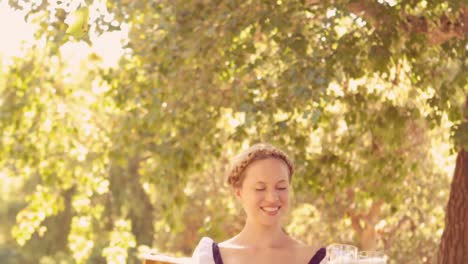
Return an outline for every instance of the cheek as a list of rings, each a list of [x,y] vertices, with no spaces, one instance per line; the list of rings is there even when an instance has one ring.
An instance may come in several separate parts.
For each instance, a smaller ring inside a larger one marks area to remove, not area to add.
[[[252,192],[245,196],[244,197],[243,202],[244,206],[251,207],[255,207],[263,200],[263,196],[262,193],[260,193]]]
[[[262,193],[264,192],[257,192],[253,193],[252,197],[252,201],[257,204],[262,202],[264,200],[264,196],[266,196]]]
[[[289,191],[284,191],[279,194],[280,198],[283,202],[288,202],[289,204]]]

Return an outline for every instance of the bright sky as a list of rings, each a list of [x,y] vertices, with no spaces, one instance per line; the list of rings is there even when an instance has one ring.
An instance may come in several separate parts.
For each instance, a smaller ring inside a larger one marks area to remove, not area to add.
[[[8,6],[7,1],[0,1],[0,57],[4,63],[8,63],[9,59],[13,57],[21,56],[24,48],[30,46],[36,41],[33,36],[37,26],[33,24],[24,22],[24,12],[18,11],[13,9]],[[83,42],[70,42],[64,45],[61,49],[62,54],[67,58],[71,65],[79,65],[79,61],[87,57],[90,53],[95,52],[103,59],[102,66],[107,67],[113,67],[117,66],[118,60],[123,55],[122,40],[128,35],[128,28],[123,25],[123,30],[107,33],[92,39],[93,46],[90,46]]]
[[[21,49],[20,47],[22,42],[28,42],[30,43],[33,39],[33,35],[35,30],[35,26],[26,23],[23,18],[25,13],[19,11],[15,11],[8,6],[7,1],[0,1],[0,34],[1,38],[0,45],[0,55],[8,57],[21,55]]]

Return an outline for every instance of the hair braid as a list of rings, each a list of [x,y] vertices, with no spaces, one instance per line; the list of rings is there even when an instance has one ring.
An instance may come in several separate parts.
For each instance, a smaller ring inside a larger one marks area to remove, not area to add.
[[[289,180],[291,181],[294,171],[294,167],[293,163],[289,157],[285,153],[279,149],[269,144],[264,143],[260,143],[252,146],[246,150],[242,152],[234,158],[231,164],[231,168],[228,173],[227,177],[227,181],[230,186],[235,187],[240,187],[245,177],[245,171],[249,165],[255,161],[270,158],[274,158],[283,161],[287,165],[289,172]]]

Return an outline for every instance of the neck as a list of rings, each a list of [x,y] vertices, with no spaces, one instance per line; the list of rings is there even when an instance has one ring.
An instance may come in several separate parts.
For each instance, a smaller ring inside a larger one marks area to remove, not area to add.
[[[256,222],[250,221],[247,218],[245,225],[243,229],[236,237],[237,243],[248,247],[263,248],[276,248],[280,247],[286,243],[289,237],[282,229],[280,224],[276,225],[268,226],[263,225]]]

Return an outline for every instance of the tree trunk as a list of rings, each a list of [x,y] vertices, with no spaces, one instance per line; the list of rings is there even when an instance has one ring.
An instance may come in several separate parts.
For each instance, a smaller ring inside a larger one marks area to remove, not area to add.
[[[439,249],[438,264],[460,264],[468,262],[468,152],[462,150],[458,153],[454,177],[452,183],[450,196],[447,208],[445,228],[441,241]]]
[[[445,229],[441,239],[438,255],[438,264],[458,264],[467,263],[468,259],[468,150],[461,147],[457,157],[455,171],[451,186],[451,190],[446,214]],[[468,110],[468,96],[467,94],[465,104],[465,110]],[[468,121],[468,116],[465,116],[465,120]]]

